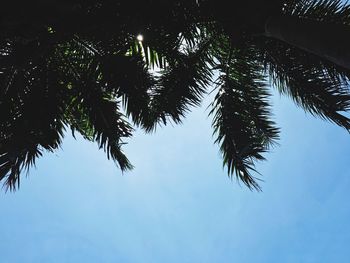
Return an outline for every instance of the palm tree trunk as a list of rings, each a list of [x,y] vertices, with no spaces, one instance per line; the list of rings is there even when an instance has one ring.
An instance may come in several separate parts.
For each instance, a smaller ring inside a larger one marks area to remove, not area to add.
[[[350,70],[350,26],[340,25],[305,19],[283,16],[277,16],[275,17],[270,17],[265,24],[265,36],[277,39],[292,45],[328,60],[338,65]]]

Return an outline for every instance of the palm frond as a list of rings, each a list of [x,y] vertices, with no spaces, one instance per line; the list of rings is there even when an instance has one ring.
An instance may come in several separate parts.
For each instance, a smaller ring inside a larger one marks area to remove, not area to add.
[[[120,55],[112,55],[108,56],[105,56],[101,65],[102,69],[102,76],[101,80],[106,86],[106,90],[115,94],[116,97],[121,98],[127,115],[131,118],[136,125],[144,126],[143,125],[149,122],[149,105],[151,98],[151,93],[154,88],[156,82],[154,78],[147,69],[147,67],[141,56],[137,55],[128,56]]]
[[[42,152],[38,146],[39,145],[33,145],[32,147],[24,148],[26,149],[16,150],[11,147],[11,150],[6,150],[1,147],[0,158],[0,180],[4,181],[4,185],[5,189],[11,191],[16,190],[16,188],[20,186],[20,175],[24,169],[28,171],[31,166],[35,165],[35,160],[42,155]]]
[[[71,86],[70,91],[73,98],[67,112],[69,123],[72,128],[82,133],[84,137],[97,142],[100,148],[103,148],[107,154],[107,157],[112,159],[117,162],[122,170],[130,169],[133,167],[121,150],[122,143],[122,138],[130,137],[132,129],[128,122],[124,119],[122,114],[119,110],[117,98],[117,93],[120,87],[116,87],[116,91],[112,90],[108,90],[108,84],[112,85],[112,83],[105,82],[101,62],[102,58],[87,50],[78,52],[74,52],[79,46],[72,46],[70,52],[65,52],[62,56],[67,65],[65,82]],[[111,68],[114,70],[118,72],[118,68]]]
[[[223,163],[227,167],[230,178],[234,173],[237,179],[239,179],[250,188],[260,190],[260,187],[251,172],[255,172],[255,162],[266,159],[262,156],[275,142],[278,137],[278,130],[270,119],[270,113],[268,100],[269,96],[262,73],[262,69],[254,58],[254,53],[247,47],[241,50],[235,49],[231,49],[232,54],[227,54],[226,59],[220,62],[218,66],[222,73],[218,81],[219,90],[212,105],[213,107],[211,113],[214,117],[213,122],[214,133],[217,137],[215,142],[220,144],[220,148],[223,158]]]
[[[169,59],[169,65],[162,71],[158,81],[158,86],[154,89],[150,106],[151,114],[153,114],[154,123],[161,121],[166,125],[168,116],[169,118],[176,123],[181,123],[182,117],[184,117],[189,108],[200,104],[202,98],[205,93],[206,89],[211,82],[212,71],[209,65],[212,64],[212,57],[204,51],[208,48],[209,43],[204,43],[202,45],[193,50],[188,51],[188,53],[178,53],[175,59]],[[149,131],[153,130],[156,126],[152,125],[146,128]]]
[[[350,126],[350,119],[341,114],[349,110],[350,104],[350,92],[348,86],[348,72],[330,63],[325,62],[313,55],[293,47],[284,44],[278,41],[266,40],[265,44],[259,45],[266,71],[270,75],[273,85],[277,87],[282,94],[287,94],[294,100],[296,104],[312,114],[331,121],[349,130]]]
[[[34,165],[36,159],[42,155],[43,150],[53,151],[61,145],[64,131],[63,110],[62,103],[63,105],[62,94],[55,71],[51,67],[51,62],[44,57],[38,57],[34,65],[30,60],[10,67],[11,82],[4,75],[1,79],[1,87],[7,87],[2,91],[4,96],[0,97],[0,110],[2,113],[0,119],[0,180],[4,180],[4,188],[15,191],[17,183],[19,187],[20,174],[24,170],[28,170],[30,166]],[[6,76],[6,71],[1,73]]]
[[[345,2],[341,0],[286,0],[282,10],[285,15],[295,16],[300,18],[304,18],[316,20],[331,23],[337,24],[350,25],[350,6]]]

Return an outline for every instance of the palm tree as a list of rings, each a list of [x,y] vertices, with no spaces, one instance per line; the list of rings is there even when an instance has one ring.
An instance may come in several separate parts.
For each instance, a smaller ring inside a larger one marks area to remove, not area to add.
[[[230,177],[235,175],[250,188],[260,189],[253,174],[255,161],[264,159],[263,154],[277,142],[279,130],[270,119],[269,95],[267,78],[283,94],[289,95],[297,104],[313,114],[329,120],[349,130],[350,120],[341,113],[349,109],[350,95],[347,85],[350,75],[348,51],[346,45],[337,54],[338,43],[333,44],[323,35],[318,40],[327,40],[326,45],[320,45],[313,40],[320,27],[336,39],[349,31],[350,8],[337,0],[279,0],[242,2],[241,7],[229,12],[226,4],[211,0],[193,1],[172,1],[150,0],[139,3],[137,8],[127,1],[95,1],[91,0],[59,1],[53,0],[47,1],[37,0],[19,10],[16,1],[7,4],[1,13],[0,56],[0,178],[8,189],[13,190],[19,184],[20,174],[31,166],[44,151],[54,151],[60,146],[66,129],[80,133],[85,139],[96,142],[123,170],[133,168],[122,150],[124,139],[132,135],[132,123],[149,132],[154,131],[159,123],[167,124],[170,120],[179,124],[192,106],[198,106],[209,88],[214,83],[217,94],[212,104],[213,128]],[[307,38],[306,30],[311,30],[311,39]],[[143,35],[143,40],[137,38],[138,33]],[[297,30],[292,30],[290,25],[296,25]],[[213,80],[215,71],[220,76]]]

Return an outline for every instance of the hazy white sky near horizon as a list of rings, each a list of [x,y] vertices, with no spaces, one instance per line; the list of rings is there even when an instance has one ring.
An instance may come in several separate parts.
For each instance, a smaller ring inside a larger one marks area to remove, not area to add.
[[[2,263],[31,262],[260,262],[350,262],[348,247],[350,239],[350,208],[348,204],[350,179],[349,155],[350,151],[350,136],[345,130],[307,115],[288,100],[277,95],[274,99],[275,120],[282,129],[280,145],[267,155],[268,161],[258,165],[258,170],[263,174],[262,193],[252,192],[228,178],[222,168],[217,146],[213,145],[209,118],[203,107],[193,111],[181,126],[161,128],[153,135],[136,134],[125,149],[135,167],[133,171],[122,175],[112,162],[107,161],[103,152],[97,150],[96,145],[67,137],[62,150],[56,154],[47,154],[37,163],[37,169],[32,169],[29,178],[23,178],[20,191],[13,193],[0,192],[0,251]]]

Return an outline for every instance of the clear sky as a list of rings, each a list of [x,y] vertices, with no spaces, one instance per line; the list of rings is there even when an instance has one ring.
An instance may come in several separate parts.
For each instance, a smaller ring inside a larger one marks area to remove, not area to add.
[[[14,193],[0,193],[0,263],[61,262],[262,262],[350,262],[349,244],[350,240],[350,208],[349,204],[350,168],[349,164],[350,136],[346,131],[333,125],[311,117],[296,107],[287,99],[274,96],[275,119],[282,129],[280,145],[267,155],[268,161],[258,165],[258,169],[264,176],[263,193],[252,192],[228,179],[222,167],[217,147],[213,145],[210,122],[204,107],[193,111],[182,125],[160,129],[155,135],[145,135],[139,131],[125,149],[136,168],[132,171],[122,175],[112,162],[107,160],[103,152],[98,150],[96,145],[67,137],[62,150],[55,154],[48,154],[37,162],[37,169],[31,169],[29,178],[23,178],[20,190]]]

